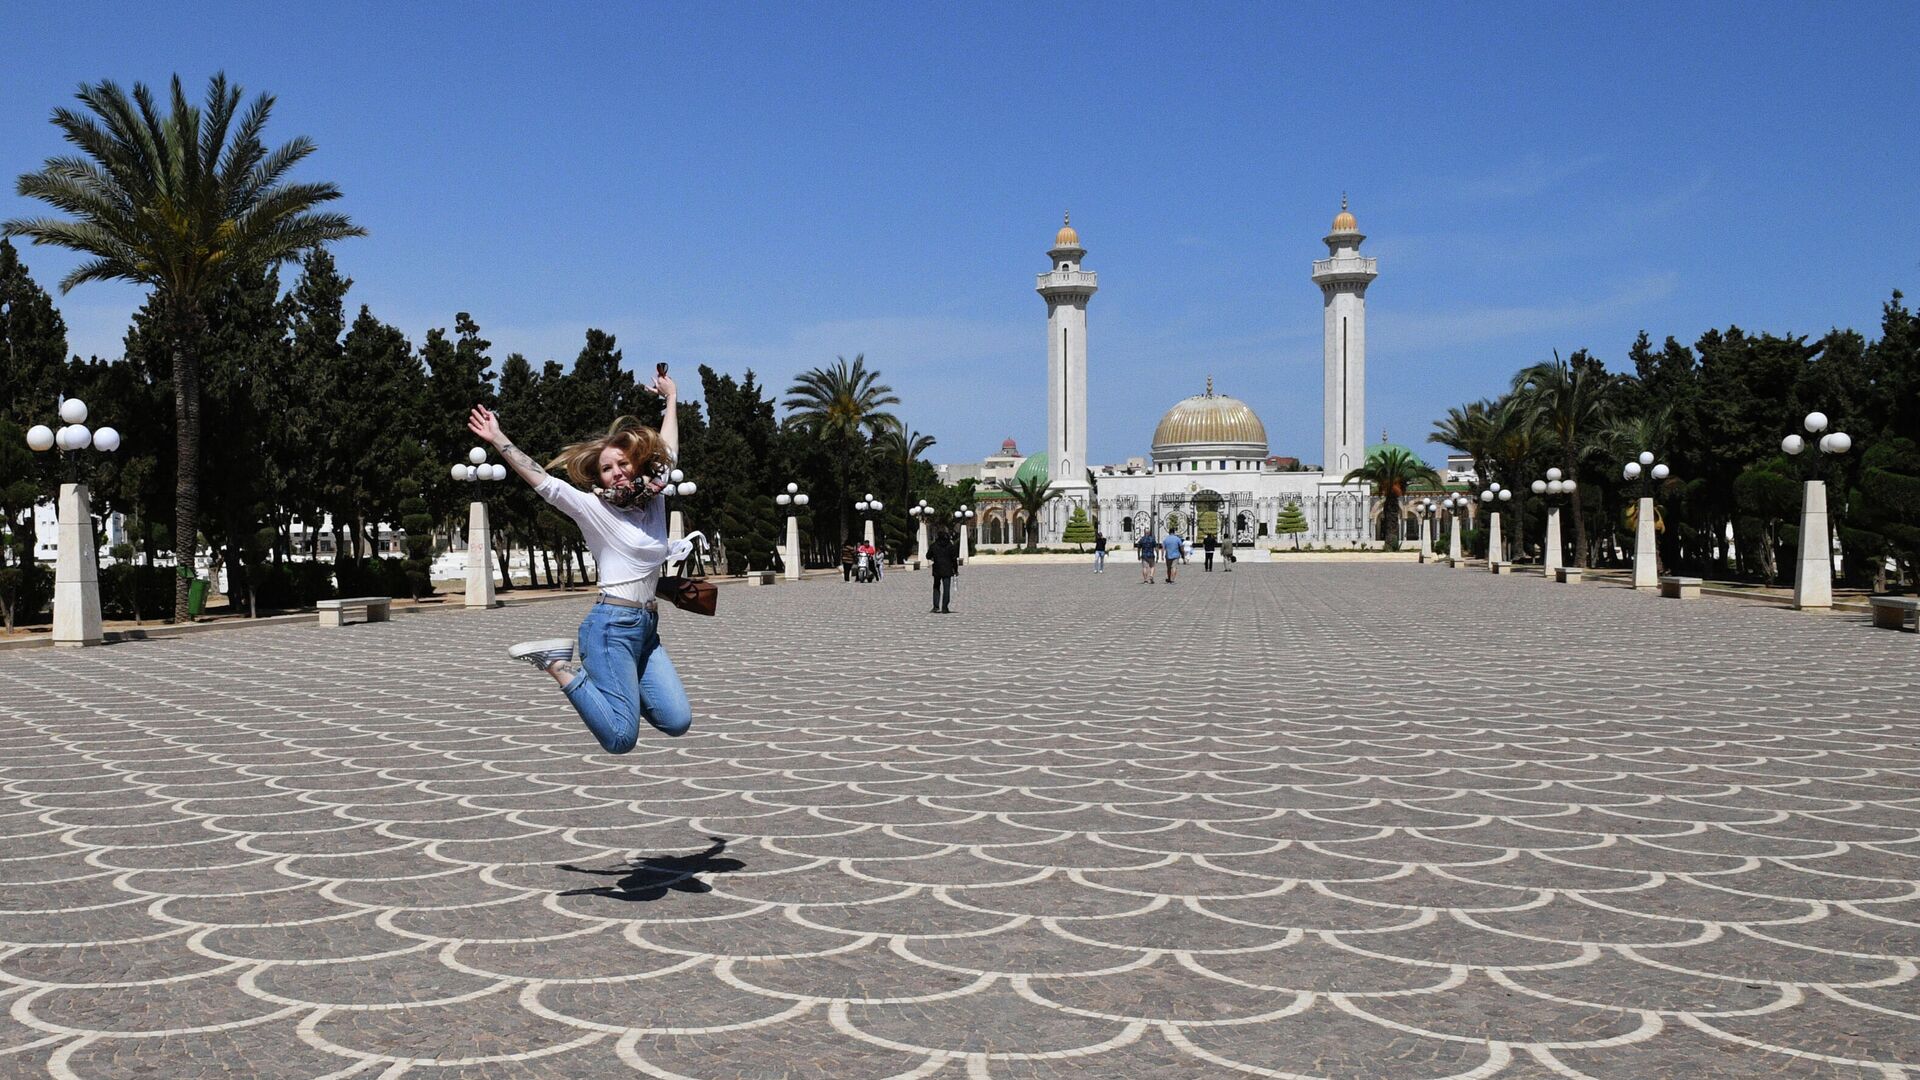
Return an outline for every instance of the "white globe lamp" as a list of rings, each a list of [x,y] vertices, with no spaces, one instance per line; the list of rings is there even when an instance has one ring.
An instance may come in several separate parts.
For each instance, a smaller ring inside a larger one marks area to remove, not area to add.
[[[1781,442],[1781,450],[1788,455],[1796,456],[1804,451],[1806,444],[1804,438],[1797,433],[1786,436]]]
[[[1804,420],[1804,428],[1808,433],[1817,434],[1825,431],[1829,423],[1828,418],[1824,413],[1816,411],[1808,413]]]
[[[45,425],[33,425],[27,432],[26,437],[27,443],[34,452],[43,452],[54,448],[56,441],[55,432],[49,427]]]
[[[62,402],[59,408],[59,415],[64,422],[71,425],[83,424],[88,417],[88,409],[83,400],[75,398],[68,398]]]
[[[110,453],[117,451],[121,443],[121,438],[117,430],[111,427],[102,427],[95,432],[93,438],[93,444],[96,449]]]

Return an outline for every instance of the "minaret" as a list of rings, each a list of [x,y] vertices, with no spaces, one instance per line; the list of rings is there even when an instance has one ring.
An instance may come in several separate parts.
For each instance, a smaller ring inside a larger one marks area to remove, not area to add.
[[[1048,476],[1063,496],[1048,504],[1041,530],[1044,539],[1053,543],[1061,535],[1074,507],[1087,505],[1086,415],[1087,303],[1097,290],[1097,274],[1080,269],[1085,252],[1068,216],[1049,251],[1053,269],[1037,275],[1036,290],[1048,304]]]
[[[1335,482],[1364,463],[1365,393],[1365,292],[1377,274],[1376,259],[1358,255],[1363,237],[1343,195],[1341,212],[1334,218],[1330,232],[1324,239],[1331,257],[1314,261],[1312,279],[1323,291],[1324,331],[1323,467],[1328,480]]]

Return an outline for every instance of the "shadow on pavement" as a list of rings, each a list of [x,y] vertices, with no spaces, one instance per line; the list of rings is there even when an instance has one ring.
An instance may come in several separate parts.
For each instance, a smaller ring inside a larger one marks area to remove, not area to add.
[[[620,879],[612,884],[564,891],[561,896],[595,895],[628,902],[648,902],[660,899],[672,891],[697,894],[711,892],[713,887],[697,875],[737,872],[746,864],[737,858],[720,857],[729,841],[713,836],[714,844],[703,851],[689,855],[643,857],[620,866],[600,870],[561,863],[559,869],[580,873]]]

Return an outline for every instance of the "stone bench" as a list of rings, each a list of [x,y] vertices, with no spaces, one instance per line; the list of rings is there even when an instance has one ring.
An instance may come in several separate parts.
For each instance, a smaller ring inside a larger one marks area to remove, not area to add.
[[[750,586],[771,585],[775,583],[775,572],[771,570],[750,570],[745,573],[745,583]]]
[[[1702,582],[1700,578],[1676,576],[1663,576],[1658,579],[1660,596],[1667,598],[1692,599],[1699,598]]]
[[[322,600],[317,603],[319,624],[324,627],[337,627],[345,625],[347,613],[364,610],[366,623],[384,622],[390,619],[391,598],[382,596]]]
[[[1916,629],[1920,631],[1920,599],[1888,596],[1871,596],[1869,600],[1872,612],[1872,622],[1875,627],[1903,630],[1910,619],[1916,621]]]
[[[1496,575],[1511,574],[1513,569],[1512,564],[1503,562],[1490,562],[1488,566],[1489,572]]]
[[[1582,579],[1582,570],[1578,567],[1564,567],[1556,567],[1553,572],[1554,580],[1558,583],[1580,583]]]

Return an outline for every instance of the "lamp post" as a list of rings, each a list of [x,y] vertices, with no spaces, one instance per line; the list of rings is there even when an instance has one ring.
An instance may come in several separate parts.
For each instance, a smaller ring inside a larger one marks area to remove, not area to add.
[[[807,506],[810,496],[800,491],[797,483],[789,482],[783,491],[775,496],[776,504],[783,507],[791,507],[786,520],[786,549],[784,555],[786,580],[798,581],[801,576],[801,561],[798,518],[799,508]]]
[[[469,510],[468,545],[464,607],[485,609],[498,606],[493,575],[489,515],[480,487],[475,486]],[[508,472],[504,465],[486,462],[486,449],[476,446],[468,452],[468,463],[451,465],[450,475],[453,480],[478,484],[503,480]]]
[[[68,477],[61,484],[58,497],[58,539],[53,616],[53,643],[58,646],[85,646],[103,643],[97,560],[88,491],[80,476],[79,452],[90,447],[105,453],[116,452],[122,439],[113,427],[87,428],[88,407],[78,398],[65,398],[57,409],[62,424],[57,431],[45,425],[34,425],[27,431],[27,443],[35,453],[57,449],[66,455]]]
[[[1558,468],[1549,468],[1546,473],[1546,479],[1535,479],[1530,486],[1534,494],[1548,497],[1545,546],[1543,552],[1543,575],[1550,580],[1557,578],[1557,572],[1563,567],[1560,507],[1556,500],[1560,496],[1570,494],[1576,489],[1576,481],[1570,478],[1562,479],[1562,471]]]
[[[854,505],[856,510],[864,516],[864,538],[867,544],[875,545],[875,529],[872,515],[883,509],[884,504],[868,492],[863,500],[857,501]]]
[[[939,512],[923,499],[908,509],[908,513],[917,523],[917,555],[914,566],[917,570],[920,563],[926,561],[929,541],[928,530],[932,520]]]
[[[1466,495],[1457,493],[1447,496],[1442,502],[1442,509],[1450,521],[1450,529],[1448,545],[1448,567],[1457,568],[1462,562],[1462,550],[1460,526],[1460,519],[1470,502]]]
[[[1794,607],[1801,609],[1832,607],[1832,548],[1825,481],[1819,458],[1815,458],[1812,470],[1815,475],[1803,482],[1803,503],[1800,518],[1794,597]],[[1852,437],[1844,432],[1828,431],[1829,421],[1825,413],[1813,412],[1804,417],[1803,426],[1808,434],[1819,435],[1818,448],[1822,454],[1839,457],[1852,449]],[[1781,449],[1790,456],[1797,457],[1806,450],[1806,440],[1796,432],[1782,440]]]
[[[1505,558],[1500,505],[1511,501],[1514,492],[1509,488],[1504,488],[1497,483],[1490,483],[1489,487],[1480,493],[1480,500],[1490,506],[1490,526],[1488,548],[1488,561],[1490,573],[1499,574],[1508,572]]]
[[[688,479],[682,469],[674,468],[667,473],[665,484],[659,494],[669,497],[676,495],[684,496],[694,494],[697,490],[697,485]],[[674,508],[669,514],[669,548],[685,538],[685,525],[683,511]],[[677,574],[680,570],[679,562],[670,563],[669,572]]]
[[[1649,591],[1658,589],[1658,556],[1655,534],[1656,509],[1653,494],[1655,484],[1666,479],[1671,472],[1665,463],[1657,463],[1652,452],[1644,451],[1623,467],[1623,478],[1629,481],[1640,479],[1643,483],[1643,493],[1638,500],[1636,512],[1636,537],[1633,573],[1633,586],[1636,590]]]
[[[971,541],[969,529],[969,524],[975,516],[974,510],[969,505],[963,505],[952,514],[960,530],[959,562],[963,564],[970,560],[971,550]]]

